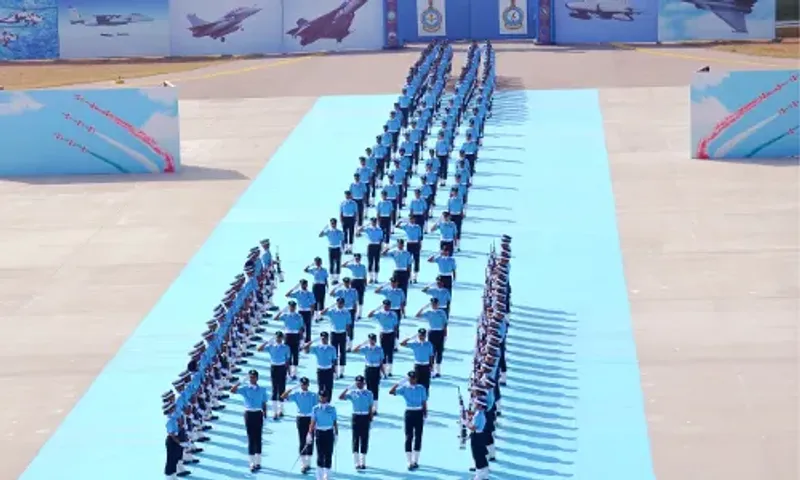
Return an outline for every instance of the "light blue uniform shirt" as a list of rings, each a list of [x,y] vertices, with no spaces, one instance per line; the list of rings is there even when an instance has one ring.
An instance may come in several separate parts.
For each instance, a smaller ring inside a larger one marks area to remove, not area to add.
[[[467,155],[473,154],[477,152],[477,143],[473,140],[469,141],[464,142],[461,148]]]
[[[445,311],[440,308],[438,309],[433,309],[423,312],[423,318],[427,320],[429,324],[429,331],[441,331],[446,327],[447,323],[447,315]],[[446,289],[442,289],[444,292],[449,294]],[[441,299],[440,304],[441,306]]]
[[[448,212],[452,215],[461,215],[463,212],[463,200],[458,196],[454,197],[448,198]]]
[[[431,187],[432,184],[436,182],[436,177],[434,174],[434,178],[432,183],[431,184],[427,183],[427,179],[426,177],[426,182],[421,188],[421,192],[422,196],[426,199],[432,195],[433,195],[433,191]],[[426,201],[426,206],[427,204],[427,199]]]
[[[267,346],[266,350],[270,356],[271,363],[274,365],[285,365],[288,361],[291,355],[290,348],[285,343],[279,344],[275,343]]]
[[[318,403],[319,398],[317,392],[297,390],[291,392],[287,398],[288,400],[292,401],[296,404],[298,411],[297,416],[306,417],[311,416],[313,409]]]
[[[429,183],[435,183],[436,178],[438,178],[438,172],[440,168],[441,163],[437,156],[427,158],[426,165],[431,165],[431,172],[427,172],[426,175],[434,175],[434,181]]]
[[[421,132],[419,128],[420,127],[413,129],[410,133],[410,139],[413,144],[418,144],[421,138]]]
[[[377,211],[379,217],[390,217],[394,210],[394,206],[390,200],[381,200],[377,205]],[[381,231],[379,227],[378,229],[381,233],[381,239],[383,236],[382,229]],[[391,198],[391,196],[387,192],[387,197]]]
[[[419,340],[415,340],[406,344],[413,352],[415,363],[420,364],[429,364],[432,356],[434,355],[433,345],[428,341],[420,342]]]
[[[393,138],[391,132],[391,128],[390,131],[384,132],[381,137],[381,144],[383,148],[384,146],[384,155],[385,153],[387,148],[391,146],[393,141]]]
[[[410,210],[411,214],[416,215],[423,215],[427,209],[427,201],[423,198],[414,198],[410,203]]]
[[[387,288],[382,290],[381,290],[380,294],[384,296],[384,298],[389,299],[391,303],[391,309],[400,309],[402,306],[402,304],[405,300],[405,295],[402,289],[398,288]]]
[[[357,214],[358,210],[358,206],[354,199],[345,199],[340,206],[340,212],[343,217],[353,217]]]
[[[439,256],[434,259],[439,268],[440,275],[451,275],[456,269],[456,263],[455,258],[451,256],[447,257],[443,256]]]
[[[377,226],[368,225],[364,228],[363,232],[365,232],[370,244],[378,244],[382,242],[383,236],[383,232],[381,228]],[[386,201],[382,201],[378,203],[378,209],[380,216],[390,216],[392,207],[391,202]],[[385,214],[381,214],[381,204],[388,204],[389,212]]]
[[[449,144],[447,141],[447,139],[445,135],[445,139],[439,140],[437,140],[435,148],[436,150],[436,154],[440,156],[448,155],[450,150],[449,149]]]
[[[379,345],[372,346],[368,344],[360,349],[364,356],[366,365],[376,367],[381,365],[384,359],[384,353],[382,347]],[[377,312],[375,316],[377,318]]]
[[[406,250],[395,250],[388,253],[390,257],[395,261],[395,270],[408,270],[410,266],[413,259],[412,255]]]
[[[418,224],[412,224],[408,223],[401,226],[402,230],[406,233],[407,241],[413,243],[420,242],[422,238],[422,227]],[[424,200],[421,201],[425,202]],[[412,204],[413,207],[413,201]],[[410,260],[409,263],[410,266]]]
[[[319,344],[311,347],[311,353],[315,355],[317,359],[318,368],[323,369],[332,368],[333,364],[337,358],[337,353],[335,348],[329,344]]]
[[[237,393],[244,398],[244,406],[246,410],[261,410],[263,405],[268,401],[266,388],[256,385],[248,384],[248,385],[238,388]]]
[[[325,316],[329,318],[333,332],[338,333],[342,333],[346,331],[347,325],[351,323],[351,315],[348,309],[345,309],[332,308],[327,311]]]
[[[298,312],[290,312],[286,311],[288,312],[282,313],[280,318],[283,322],[287,333],[298,333],[304,324],[302,317]]]
[[[396,184],[401,184],[404,180],[406,175],[406,171],[401,166],[392,170],[389,174]],[[393,198],[390,194],[388,198]]]
[[[390,183],[386,185],[385,184],[384,189],[387,193],[387,198],[391,200],[397,199],[397,198],[399,194],[399,185],[395,183]]]
[[[362,200],[366,192],[366,182],[361,182],[357,183],[353,182],[350,186],[349,190],[351,191],[353,199],[356,200]],[[347,214],[343,216],[348,216]]]
[[[455,223],[451,221],[441,222],[437,227],[440,233],[441,239],[443,241],[454,241],[457,229]]]
[[[178,435],[180,430],[177,418],[174,414],[168,418],[166,425],[166,429],[168,434],[174,435]]]
[[[327,239],[329,244],[329,248],[340,248],[344,239],[344,235],[343,231],[337,228],[338,229],[330,229],[326,230],[325,235]]]
[[[398,318],[395,312],[392,311],[380,310],[373,315],[373,318],[378,322],[381,327],[382,333],[394,333],[394,330],[398,323]]]
[[[409,140],[404,140],[401,145],[401,146],[404,150],[407,155],[411,155],[412,152],[414,148],[414,144],[410,139],[410,134],[409,136]]]
[[[312,274],[313,280],[315,284],[322,284],[326,283],[328,278],[328,274],[327,270],[323,267],[312,267],[312,269],[308,272]]]
[[[346,266],[351,272],[353,279],[366,279],[367,274],[367,270],[365,265],[360,263],[352,263]],[[382,232],[378,227],[377,229],[378,233],[380,233],[382,239]],[[380,237],[377,241],[373,243],[380,243]],[[372,244],[372,240],[370,237],[370,241]]]
[[[475,432],[479,433],[483,432],[486,426],[486,419],[484,411],[479,410],[474,413],[472,420],[472,423],[475,429]]]
[[[373,393],[365,388],[366,389],[360,390],[356,389],[349,391],[345,398],[351,401],[353,410],[353,414],[369,414],[372,408],[374,401]]]
[[[291,294],[291,298],[294,298],[296,301],[300,310],[309,310],[316,302],[314,295],[311,291],[299,289]]]
[[[408,384],[400,387],[396,390],[396,395],[402,396],[406,402],[406,408],[409,410],[421,410],[424,402],[427,402],[427,393],[424,387],[420,384],[412,385]]]
[[[426,185],[435,185],[438,179],[438,166],[434,168],[432,168],[432,171],[428,172],[425,173],[425,181]]]
[[[337,413],[335,407],[329,404],[318,404],[313,408],[311,416],[315,423],[315,428],[319,430],[331,430],[334,424],[337,420]]]
[[[372,171],[370,167],[366,165],[359,167],[356,171],[359,175],[359,179],[362,184],[368,184],[371,177]],[[351,187],[351,193],[352,191],[352,185]],[[354,195],[355,198],[355,192]]]
[[[410,99],[408,95],[401,95],[398,100],[398,104],[399,104],[401,108],[408,108],[410,103]]]
[[[355,308],[358,298],[358,291],[351,287],[352,288],[339,287],[335,292],[335,298],[344,298],[344,307],[347,309],[351,309]]]
[[[494,389],[489,388],[485,395],[486,399],[486,409],[489,410],[494,406],[495,402],[495,396]]]

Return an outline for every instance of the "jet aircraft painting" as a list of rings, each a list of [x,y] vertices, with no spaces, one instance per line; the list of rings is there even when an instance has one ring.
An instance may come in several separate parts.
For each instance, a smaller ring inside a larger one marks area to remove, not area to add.
[[[209,37],[213,39],[218,39],[222,42],[226,42],[226,36],[235,32],[244,30],[242,24],[245,20],[261,11],[262,9],[254,6],[252,7],[240,7],[230,11],[218,20],[212,22],[204,21],[194,14],[186,15],[191,26],[189,28],[193,37],[199,38],[204,37]]]
[[[24,10],[11,13],[4,18],[0,18],[0,24],[10,26],[32,26],[40,24],[43,20],[42,16],[33,12],[25,11]]]
[[[69,22],[73,25],[80,25],[94,27],[113,27],[127,25],[134,23],[151,22],[155,20],[151,17],[139,13],[123,14],[104,14],[90,15],[94,18],[88,20],[83,18],[77,9],[73,7],[69,7]]]
[[[627,0],[581,0],[583,1],[567,2],[565,5],[569,12],[570,17],[581,20],[588,20],[595,18],[606,20],[633,21],[633,16],[643,13],[630,7]]]
[[[693,5],[698,9],[708,11],[714,14],[732,28],[734,33],[748,33],[746,21],[746,15],[752,13],[757,0],[681,0],[684,2]]]
[[[355,17],[356,12],[367,3],[368,0],[345,0],[340,6],[333,10],[310,21],[303,18],[297,19],[297,26],[286,33],[294,38],[300,38],[300,46],[305,46],[313,43],[321,39],[333,39],[340,43],[352,32],[350,28]]]
[[[18,35],[7,31],[2,31],[0,34],[0,46],[5,47],[9,47],[10,44],[18,40]]]

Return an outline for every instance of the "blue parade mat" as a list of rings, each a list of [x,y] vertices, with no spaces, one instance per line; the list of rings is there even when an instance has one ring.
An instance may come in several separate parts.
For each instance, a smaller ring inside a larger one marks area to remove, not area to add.
[[[467,479],[471,459],[468,450],[458,450],[458,385],[464,390],[472,364],[477,316],[480,312],[486,256],[491,244],[503,233],[512,234],[512,317],[508,343],[509,385],[504,390],[498,437],[498,462],[492,464],[492,478],[514,480],[565,478],[600,480],[652,480],[653,476],[600,111],[596,91],[500,92],[496,97],[494,118],[489,120],[467,211],[461,253],[457,254],[458,273],[442,378],[433,381],[419,471],[407,473],[403,451],[403,400],[387,395],[391,382],[382,382],[379,414],[372,429],[367,471],[355,471],[350,450],[349,402],[333,401],[340,414],[341,434],[335,457],[333,479]],[[326,242],[316,236],[330,217],[335,216],[360,154],[381,127],[394,96],[322,97],[315,105],[54,434],[21,478],[25,480],[80,479],[140,480],[163,477],[165,420],[160,411],[160,395],[187,363],[186,353],[197,340],[229,281],[241,269],[247,250],[265,236],[279,249],[287,281],[278,290],[277,300],[302,277],[301,268],[326,252]],[[189,478],[207,480],[234,478],[304,478],[292,464],[297,457],[297,437],[290,403],[284,420],[266,423],[263,471],[249,474],[241,401],[233,396],[220,416]],[[409,316],[427,301],[419,289],[436,276],[436,265],[425,264],[409,296]],[[364,368],[361,356],[350,354],[346,380],[336,380],[336,396]],[[402,351],[396,358],[394,372],[401,375],[412,367],[412,356]],[[268,385],[266,354],[257,354],[246,367],[259,369]],[[376,326],[366,318],[356,325],[356,341],[362,341]],[[300,374],[313,378],[314,358],[302,356]],[[402,323],[402,337],[412,335],[421,323],[409,318]],[[378,306],[380,297],[369,291],[364,310]],[[430,235],[422,245],[429,256],[439,240]],[[384,281],[393,267],[387,258],[382,263]],[[356,251],[365,251],[365,239],[357,240]]]

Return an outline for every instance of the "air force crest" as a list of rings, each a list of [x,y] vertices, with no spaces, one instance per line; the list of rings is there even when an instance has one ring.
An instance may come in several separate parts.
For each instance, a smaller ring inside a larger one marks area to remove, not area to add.
[[[420,15],[420,20],[423,30],[428,33],[438,33],[441,29],[443,22],[443,15],[439,10],[434,7],[434,0],[428,0],[428,7]]]
[[[510,4],[502,13],[502,19],[504,27],[508,30],[518,30],[523,28],[525,24],[525,11],[516,5],[517,0],[510,0]]]

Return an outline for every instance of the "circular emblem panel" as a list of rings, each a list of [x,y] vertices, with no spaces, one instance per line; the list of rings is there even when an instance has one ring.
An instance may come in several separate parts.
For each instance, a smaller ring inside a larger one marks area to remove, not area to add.
[[[506,29],[511,30],[517,30],[523,28],[525,20],[525,15],[523,10],[515,5],[513,5],[503,10],[502,17],[503,23]]]
[[[421,25],[424,31],[430,33],[436,33],[440,31],[442,25],[443,17],[442,12],[431,6],[421,13],[420,18]]]

